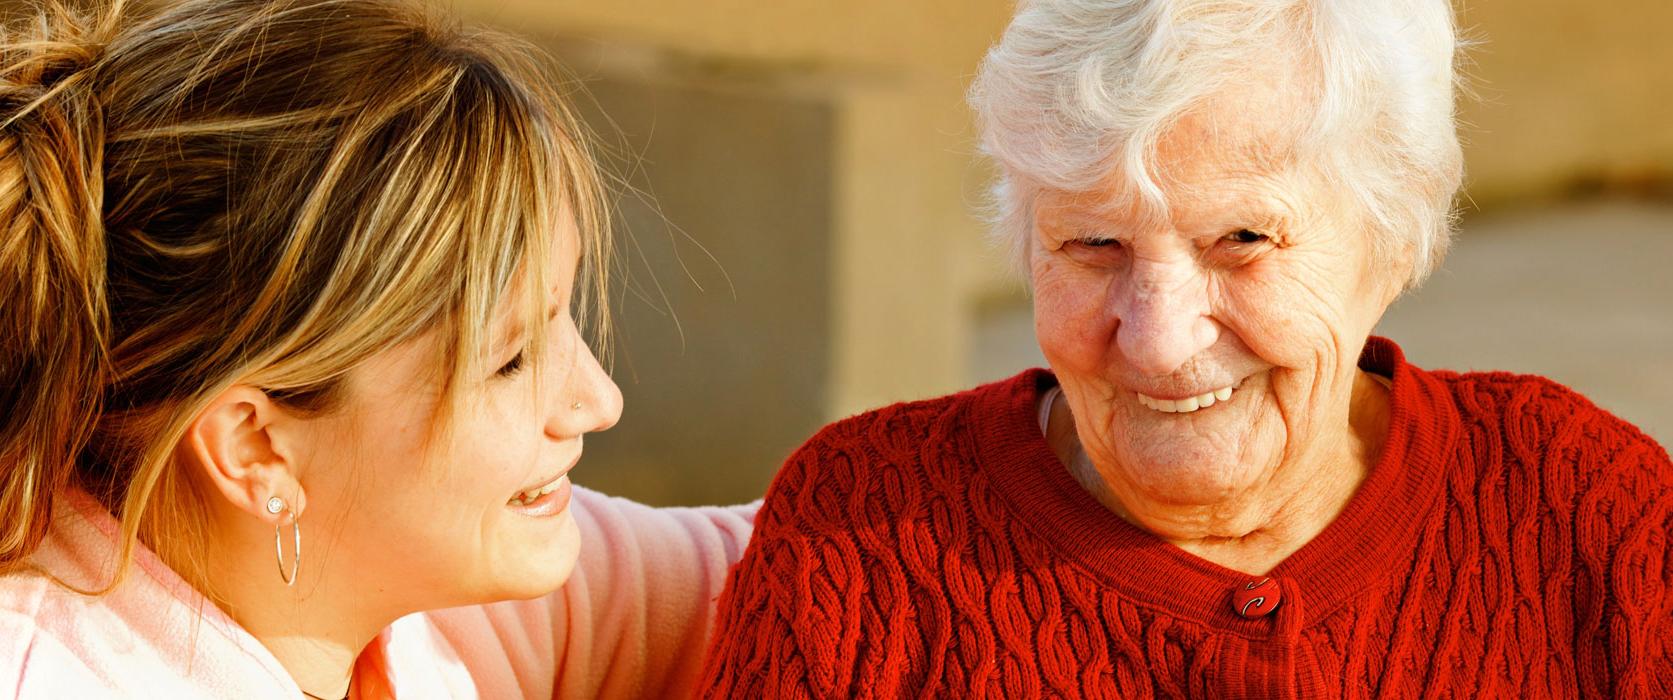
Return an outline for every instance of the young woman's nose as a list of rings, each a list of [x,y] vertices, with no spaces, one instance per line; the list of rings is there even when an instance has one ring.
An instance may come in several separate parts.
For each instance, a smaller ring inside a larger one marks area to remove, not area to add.
[[[566,438],[609,429],[619,421],[623,405],[623,399],[619,388],[603,368],[591,350],[578,338],[571,338],[576,347],[570,355],[570,366],[565,377],[560,380],[562,391],[556,392],[558,400],[552,411],[546,431],[556,438]]]
[[[1193,262],[1185,260],[1135,260],[1128,277],[1114,288],[1111,301],[1112,311],[1117,317],[1117,345],[1125,361],[1145,376],[1157,377],[1170,375],[1199,353],[1214,345],[1219,335],[1219,326],[1210,317],[1207,278]]]

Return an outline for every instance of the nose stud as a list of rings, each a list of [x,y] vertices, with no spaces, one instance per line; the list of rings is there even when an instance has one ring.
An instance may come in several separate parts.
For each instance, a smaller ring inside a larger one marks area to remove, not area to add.
[[[582,402],[578,401],[571,405],[571,410],[580,410],[583,406]]]

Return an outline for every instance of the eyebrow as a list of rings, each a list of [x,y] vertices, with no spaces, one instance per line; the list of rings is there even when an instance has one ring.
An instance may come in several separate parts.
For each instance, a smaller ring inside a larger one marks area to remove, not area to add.
[[[510,331],[496,347],[512,347],[521,343],[527,331],[526,324],[522,322],[522,317],[520,313],[510,325]],[[548,312],[546,319],[550,323],[562,310],[561,305],[554,304]]]
[[[1229,215],[1215,218],[1214,226],[1229,232],[1238,227],[1259,231],[1280,242],[1289,241],[1297,219],[1295,213],[1282,199],[1263,195],[1240,197],[1221,210]],[[1036,222],[1048,237],[1063,238],[1098,232],[1124,222],[1117,218],[1116,207],[1098,203],[1082,206],[1064,203],[1054,203],[1036,210]],[[1216,231],[1193,231],[1187,232],[1193,235],[1217,235]],[[1146,209],[1142,215],[1155,218],[1160,213]],[[1146,225],[1155,225],[1157,220],[1149,220]],[[1172,227],[1175,222],[1167,220],[1166,225]]]

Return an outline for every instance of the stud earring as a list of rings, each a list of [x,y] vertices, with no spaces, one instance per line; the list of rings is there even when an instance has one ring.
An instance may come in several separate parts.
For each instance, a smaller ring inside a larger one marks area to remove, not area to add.
[[[293,562],[287,575],[284,564],[282,529],[284,525],[275,525],[275,541],[276,561],[281,578],[287,586],[293,586],[297,577],[300,565],[302,540],[298,518],[293,512],[289,520],[294,542],[293,547]],[[287,510],[284,500],[277,496],[273,496],[266,502],[266,510],[270,513],[275,515]]]
[[[571,405],[571,410],[580,410],[583,406],[582,402],[577,401]]]

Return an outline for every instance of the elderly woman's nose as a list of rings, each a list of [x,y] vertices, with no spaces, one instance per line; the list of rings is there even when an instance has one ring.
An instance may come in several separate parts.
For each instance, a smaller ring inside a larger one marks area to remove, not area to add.
[[[1212,346],[1218,341],[1219,327],[1210,317],[1207,281],[1198,271],[1179,264],[1140,261],[1136,263],[1128,281],[1117,290],[1113,303],[1117,321],[1117,344],[1125,362],[1146,376],[1165,376],[1174,372],[1196,355]]]

